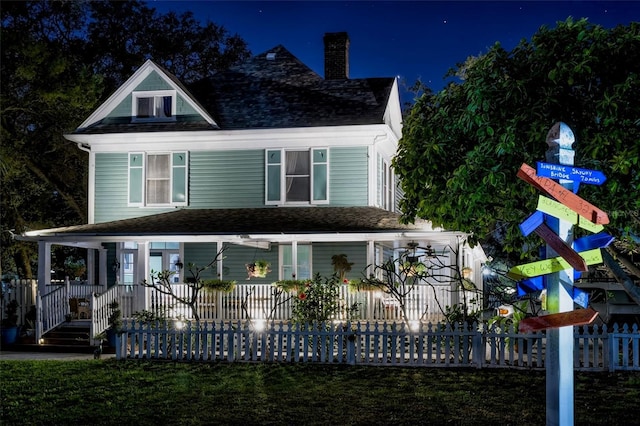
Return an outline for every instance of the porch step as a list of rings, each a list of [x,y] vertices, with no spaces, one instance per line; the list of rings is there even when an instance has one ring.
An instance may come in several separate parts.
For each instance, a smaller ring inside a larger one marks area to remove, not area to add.
[[[17,351],[42,352],[75,353],[94,353],[95,347],[90,344],[90,328],[87,321],[72,321],[63,324],[45,334],[42,338],[42,343],[38,344],[32,339],[29,341],[19,341],[2,349]],[[115,348],[111,348],[106,341],[103,345],[103,353],[115,353]]]
[[[45,345],[83,346],[89,346],[90,342],[90,327],[85,324],[81,324],[72,321],[70,322],[61,324],[61,325],[43,335],[43,341]]]

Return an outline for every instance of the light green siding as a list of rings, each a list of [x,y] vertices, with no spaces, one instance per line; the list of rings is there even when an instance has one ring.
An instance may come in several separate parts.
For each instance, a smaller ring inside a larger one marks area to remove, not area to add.
[[[343,148],[330,148],[330,176],[329,174],[330,184],[329,197],[331,206],[364,206],[368,205],[368,158],[367,147],[347,147]]]
[[[95,223],[124,219],[160,213],[174,209],[127,207],[128,203],[128,153],[96,153],[95,182]]]
[[[235,150],[231,151],[193,151],[189,153],[187,197],[189,201],[187,208],[252,208],[265,206],[265,161],[264,150]],[[172,210],[174,208],[150,208],[128,207],[128,153],[97,153],[96,157],[95,178],[95,221],[100,222],[149,215]],[[330,201],[329,206],[358,206],[367,205],[367,148],[331,148],[330,153]]]
[[[264,150],[238,150],[236,151],[192,152],[190,158],[190,167],[189,174],[190,180],[189,197],[190,201],[189,205],[193,208],[248,208],[264,206],[264,172]]]
[[[346,274],[346,278],[351,279],[361,278],[363,272],[367,266],[366,248],[367,249],[366,243],[316,243],[312,245],[313,269],[314,276],[317,272],[322,276],[331,276],[334,272],[332,264],[332,255],[346,254],[348,261],[354,263],[351,271]]]
[[[271,272],[264,278],[251,278],[250,283],[261,284],[271,284],[279,279],[279,250],[277,244],[273,244],[269,250],[263,250],[250,247],[245,247],[229,244],[224,252],[223,269],[223,275],[225,279],[236,280],[240,283],[248,282],[247,277],[246,264],[258,260],[264,259],[271,263]],[[312,247],[312,254],[313,274],[319,273],[321,276],[330,277],[334,272],[331,260],[332,256],[338,254],[346,254],[349,261],[354,263],[351,272],[347,273],[347,278],[352,279],[360,278],[367,267],[366,256],[366,243],[314,243]],[[193,263],[199,267],[203,267],[212,261],[216,253],[216,243],[187,243],[184,247],[184,262],[186,271],[188,263]],[[213,267],[203,273],[200,277],[208,279],[217,277],[217,268]],[[184,276],[189,278],[189,273],[185,272]]]
[[[256,249],[252,247],[245,247],[229,244],[224,252],[223,267],[223,279],[236,280],[240,283],[269,284],[278,280],[278,249],[275,245],[269,250]],[[216,254],[216,244],[212,243],[187,243],[184,248],[184,253],[185,271],[189,262],[201,267],[205,266],[213,260]],[[271,267],[272,271],[264,278],[252,278],[249,282],[245,264],[262,259],[266,260],[271,263]],[[201,277],[206,279],[217,278],[217,268],[213,267],[202,273]],[[185,272],[184,277],[190,277],[189,272]]]

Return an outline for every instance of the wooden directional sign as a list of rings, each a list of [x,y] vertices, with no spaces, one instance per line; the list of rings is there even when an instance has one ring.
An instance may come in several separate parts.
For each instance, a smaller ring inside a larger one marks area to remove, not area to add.
[[[602,232],[597,234],[583,237],[574,240],[573,245],[574,250],[579,252],[591,250],[597,248],[606,248],[615,238],[605,232]]]
[[[571,265],[565,260],[560,256],[552,258],[513,267],[506,275],[515,280],[520,280],[561,271],[566,269],[570,269]],[[602,254],[599,248],[583,252],[580,252],[580,256],[584,259],[587,265],[592,265],[602,263]]]
[[[541,225],[544,221],[544,215],[541,211],[536,211],[531,215],[523,222],[519,226],[521,232],[525,237],[534,232],[537,227]]]
[[[600,171],[579,168],[567,165],[537,162],[537,174],[538,176],[556,179],[570,180],[576,182],[595,185],[602,185],[606,180],[606,176]]]
[[[594,233],[600,232],[604,229],[603,225],[595,224],[587,220],[568,207],[549,198],[540,195],[538,201],[537,210],[575,225],[576,224],[580,227]]]
[[[583,272],[587,271],[588,269],[587,265],[584,259],[575,251],[551,229],[544,223],[541,223],[534,231],[570,265],[576,270]]]
[[[609,219],[606,213],[562,186],[549,178],[536,176],[536,170],[525,163],[523,163],[517,174],[517,176],[541,191],[547,194],[577,213],[581,216],[597,224],[609,224]]]
[[[596,318],[599,313],[591,308],[579,309],[571,311],[540,316],[522,319],[519,323],[519,331],[523,333],[567,326],[575,326],[591,324]]]

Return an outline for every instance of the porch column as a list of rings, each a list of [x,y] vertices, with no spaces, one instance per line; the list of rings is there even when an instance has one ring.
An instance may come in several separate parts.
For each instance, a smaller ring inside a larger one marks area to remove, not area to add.
[[[86,274],[87,276],[87,284],[91,285],[95,285],[96,276],[95,275],[95,250],[88,247],[87,252],[87,264],[86,262],[87,270]]]
[[[38,243],[38,291],[41,296],[47,294],[46,287],[47,283],[51,284],[51,243],[40,241]]]
[[[98,281],[95,285],[102,285],[107,286],[107,267],[108,269],[107,260],[107,249],[103,248],[98,249],[99,259],[99,276]]]
[[[150,272],[149,269],[149,250],[150,246],[149,242],[137,242],[137,260],[136,265],[137,267],[135,281],[137,292],[135,305],[137,310],[147,309],[150,305],[149,296],[150,298],[150,293],[147,288],[139,284],[143,279],[148,281]]]
[[[449,271],[451,286],[451,305],[453,306],[460,303],[460,297],[463,292],[458,286],[459,281],[456,275],[456,271],[461,268],[462,257],[461,256],[461,247],[457,237],[451,237],[449,241],[449,246],[453,249],[449,251],[447,262],[450,266]]]
[[[376,261],[375,256],[375,241],[371,240],[367,240],[367,252],[366,256],[367,260],[367,272],[366,270],[367,277],[369,277],[373,274],[375,270],[374,266]]]
[[[224,256],[220,256],[218,260],[217,261],[217,269],[219,277],[218,278],[222,280],[223,278],[224,280],[223,273],[223,260]],[[220,253],[220,252],[223,248],[224,243],[220,241],[216,241],[216,253]]]
[[[295,279],[299,279],[298,274],[298,267],[297,246],[297,241],[295,240],[291,242],[292,246],[292,260],[293,274],[295,278]]]

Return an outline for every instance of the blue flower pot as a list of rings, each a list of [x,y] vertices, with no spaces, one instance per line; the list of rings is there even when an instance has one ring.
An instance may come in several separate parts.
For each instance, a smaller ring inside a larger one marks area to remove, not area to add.
[[[2,327],[1,331],[2,335],[1,339],[2,345],[16,344],[18,333],[18,328],[19,327],[15,326],[13,327]]]

